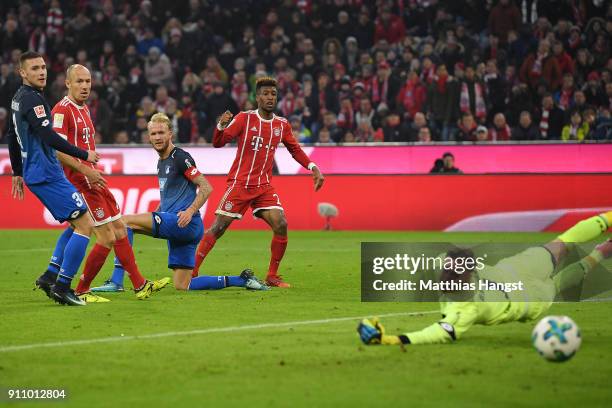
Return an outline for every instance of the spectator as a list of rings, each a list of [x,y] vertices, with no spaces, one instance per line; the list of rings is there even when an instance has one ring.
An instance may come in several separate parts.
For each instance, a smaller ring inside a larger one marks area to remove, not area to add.
[[[159,38],[155,37],[155,33],[151,27],[146,27],[144,30],[144,34],[142,39],[137,43],[137,50],[139,54],[143,56],[150,55],[150,49],[157,48],[160,53],[164,51],[164,45],[163,41]]]
[[[385,118],[384,123],[385,123],[382,129],[384,137],[384,142],[409,142],[409,130],[406,125],[401,123],[399,112],[393,111]]]
[[[520,115],[519,124],[512,130],[512,139],[518,141],[528,141],[540,139],[540,136],[538,130],[534,125],[532,120],[531,115],[528,111],[523,111]]]
[[[317,143],[319,145],[335,145],[334,141],[331,138],[330,131],[325,128],[321,128],[319,132]]]
[[[473,116],[471,112],[468,111],[463,113],[461,118],[458,124],[458,129],[454,139],[459,142],[472,141],[476,141],[476,132],[478,125]]]
[[[494,117],[493,126],[489,132],[491,140],[495,142],[498,141],[509,141],[511,138],[511,130],[506,121],[506,119],[503,113],[497,113]]]
[[[359,109],[355,116],[356,124],[357,128],[361,128],[361,124],[367,123],[371,129],[374,124],[378,124],[376,122],[375,113],[371,101],[368,97],[363,97],[360,102]],[[355,136],[358,137],[358,135]]]
[[[387,61],[384,60],[378,64],[376,76],[372,78],[370,87],[372,98],[372,102],[376,105],[384,103],[389,108],[394,109],[396,96],[399,89],[399,84],[397,79],[393,74]]]
[[[114,136],[114,143],[117,144],[128,144],[130,141],[128,134],[128,132],[124,130],[123,130],[116,132]]]
[[[572,107],[572,98],[574,94],[574,78],[570,73],[566,73],[563,77],[562,85],[560,90],[554,94],[554,100],[562,110],[567,111]]]
[[[455,158],[453,154],[449,152],[446,152],[442,157],[443,162],[443,167],[441,171],[441,173],[459,174],[463,173],[459,168],[455,167]]]
[[[584,91],[580,90],[576,90],[574,93],[573,100],[572,104],[570,105],[572,110],[577,110],[581,112],[581,113],[585,111],[587,109],[592,107],[587,104],[587,102],[586,95]],[[569,121],[569,114],[568,116],[566,121]]]
[[[563,111],[555,105],[551,94],[545,94],[542,99],[541,105],[536,122],[538,124],[540,136],[542,140],[560,139],[563,121]]]
[[[542,81],[546,86],[549,91],[556,91],[561,82],[561,71],[556,58],[550,55],[549,51],[550,47],[548,40],[540,40],[536,54],[532,53],[526,58],[521,67],[520,74],[521,80],[529,85],[533,90]]]
[[[297,115],[292,115],[289,119],[294,137],[301,143],[313,143],[312,133],[307,127],[302,124],[301,118]]]
[[[374,131],[369,121],[361,121],[363,122],[358,122],[358,126],[354,136],[355,136],[355,142],[374,142]]]
[[[174,80],[173,71],[168,57],[164,54],[163,55],[158,47],[154,46],[148,49],[148,55],[145,61],[145,75],[148,85],[156,87],[162,85],[167,87],[170,89],[174,89]]]
[[[449,76],[445,65],[441,64],[437,68],[435,77],[429,86],[426,104],[426,109],[433,124],[436,129],[436,133],[440,135],[442,141],[447,141],[451,139],[452,135],[452,122],[456,117],[456,113],[458,110],[458,96],[457,85],[453,77]]]
[[[482,123],[485,121],[487,115],[486,111],[485,94],[485,87],[475,78],[475,71],[473,67],[467,66],[465,73],[465,80],[461,83],[460,100],[460,111],[464,113],[469,112],[473,113],[477,122]]]
[[[337,125],[337,119],[335,113],[331,111],[327,111],[323,116],[322,128],[324,128],[328,131],[330,139],[335,143],[339,143],[342,139],[343,133]]]
[[[563,127],[561,135],[561,139],[564,141],[583,141],[589,132],[589,127],[587,123],[583,123],[582,116],[580,112],[574,109],[571,114],[570,123]]]
[[[391,13],[391,9],[387,6],[385,6],[382,11],[376,23],[374,38],[375,43],[381,40],[385,40],[390,44],[394,44],[400,41],[405,35],[405,27],[402,19],[398,16]]]
[[[421,112],[417,112],[414,116],[413,120],[410,124],[408,128],[408,140],[412,142],[417,141],[419,137],[419,133],[422,128],[427,126],[427,120],[425,115]]]
[[[556,59],[560,69],[562,75],[570,74],[573,77],[575,71],[574,62],[571,56],[565,51],[564,46],[562,41],[556,40],[553,44],[553,54]]]
[[[587,77],[588,82],[584,90],[584,94],[586,98],[586,103],[597,108],[605,105],[609,103],[609,100],[604,91],[600,85],[600,75],[594,71],[589,73]]]
[[[432,138],[430,129],[426,126],[423,127],[418,130],[418,137],[417,141],[420,143],[430,143],[432,142]]]
[[[489,32],[494,34],[499,38],[506,39],[509,31],[514,30],[518,30],[521,19],[521,15],[519,10],[511,0],[500,0],[498,4],[491,10],[488,21]]]
[[[486,92],[489,116],[499,112],[505,111],[506,101],[508,97],[508,85],[505,79],[499,74],[496,61],[494,60],[489,60],[486,64],[486,73],[483,78]]]
[[[410,119],[414,118],[415,114],[422,111],[425,101],[427,91],[425,87],[422,83],[416,71],[412,70],[408,75],[405,84],[399,91],[396,99],[397,105],[402,107],[406,113],[406,118]]]
[[[491,141],[491,136],[488,131],[486,127],[482,125],[481,125],[476,128],[475,137],[474,141],[479,142],[486,142]]]

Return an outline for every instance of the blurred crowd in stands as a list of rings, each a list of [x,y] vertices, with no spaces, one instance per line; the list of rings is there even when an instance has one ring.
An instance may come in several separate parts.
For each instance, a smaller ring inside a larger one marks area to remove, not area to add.
[[[46,91],[51,106],[65,95],[65,69],[74,62],[90,67],[94,85],[89,103],[95,124],[97,143],[146,143],[147,120],[154,112],[164,112],[171,118],[178,143],[209,144],[217,117],[227,109],[234,111],[255,109],[254,83],[260,76],[273,75],[279,82],[278,114],[287,117],[299,142],[327,145],[342,143],[455,141],[459,142],[556,140],[561,141],[612,140],[612,54],[612,2],[599,0],[193,0],[185,1],[139,0],[129,1],[95,0],[1,0],[0,5],[0,142],[4,143],[12,95],[21,84],[17,64],[21,51],[33,50],[45,55],[50,71]]]

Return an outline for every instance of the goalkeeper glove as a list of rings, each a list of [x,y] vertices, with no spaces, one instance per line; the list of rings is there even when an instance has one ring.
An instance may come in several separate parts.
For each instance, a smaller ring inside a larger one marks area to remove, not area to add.
[[[360,336],[362,342],[367,345],[377,344],[381,344],[381,339],[384,333],[384,327],[380,323],[377,318],[372,318],[371,320],[367,319],[363,319],[359,324],[357,330]]]
[[[367,345],[381,344],[386,345],[398,345],[403,343],[399,336],[391,335],[386,335],[384,327],[379,321],[378,318],[372,318],[371,320],[367,319],[363,319],[358,326],[357,330],[363,343]]]

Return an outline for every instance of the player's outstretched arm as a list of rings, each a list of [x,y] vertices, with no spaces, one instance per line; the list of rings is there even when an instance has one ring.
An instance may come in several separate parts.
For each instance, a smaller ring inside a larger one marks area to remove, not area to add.
[[[72,157],[61,152],[57,152],[57,156],[59,160],[63,165],[68,167],[77,172],[81,173],[88,179],[91,184],[97,184],[104,187],[107,186],[107,182],[102,176],[101,171],[94,169],[79,162]]]
[[[219,119],[218,123],[213,132],[213,146],[216,148],[222,147],[233,140],[238,137],[242,130],[244,115],[239,112],[234,119],[232,113],[228,110],[223,113]]]
[[[443,319],[421,330],[398,335],[387,335],[382,325],[377,318],[369,319],[363,319],[358,326],[357,330],[363,343],[367,345],[384,344],[382,345],[419,344],[440,344],[453,342],[457,340],[474,324],[477,315],[475,306],[473,302],[465,302],[456,306],[455,310],[445,311],[446,314]]]
[[[96,152],[83,150],[71,144],[64,139],[52,129],[50,121],[51,116],[41,97],[31,96],[28,100],[24,100],[22,109],[25,114],[26,119],[38,137],[42,139],[44,143],[65,154],[84,160],[95,163],[99,160],[99,156]]]

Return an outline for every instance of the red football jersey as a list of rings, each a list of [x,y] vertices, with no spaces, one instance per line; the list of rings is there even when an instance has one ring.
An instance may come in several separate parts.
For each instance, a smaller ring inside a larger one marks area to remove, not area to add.
[[[228,175],[228,184],[252,187],[269,184],[272,173],[275,151],[280,142],[284,144],[295,160],[307,169],[311,162],[293,135],[290,124],[285,118],[274,115],[272,119],[266,120],[260,117],[257,110],[238,113],[224,130],[214,129],[213,142],[214,147],[221,147],[235,139],[238,147],[236,157]]]
[[[68,97],[64,97],[61,101],[56,104],[52,110],[53,128],[58,134],[74,145],[84,150],[95,150],[95,128],[90,115],[87,105],[80,106],[73,102]],[[64,166],[64,171],[69,181],[79,190],[90,189],[91,185],[86,177],[82,174]],[[94,164],[74,158],[86,165],[94,168]]]

